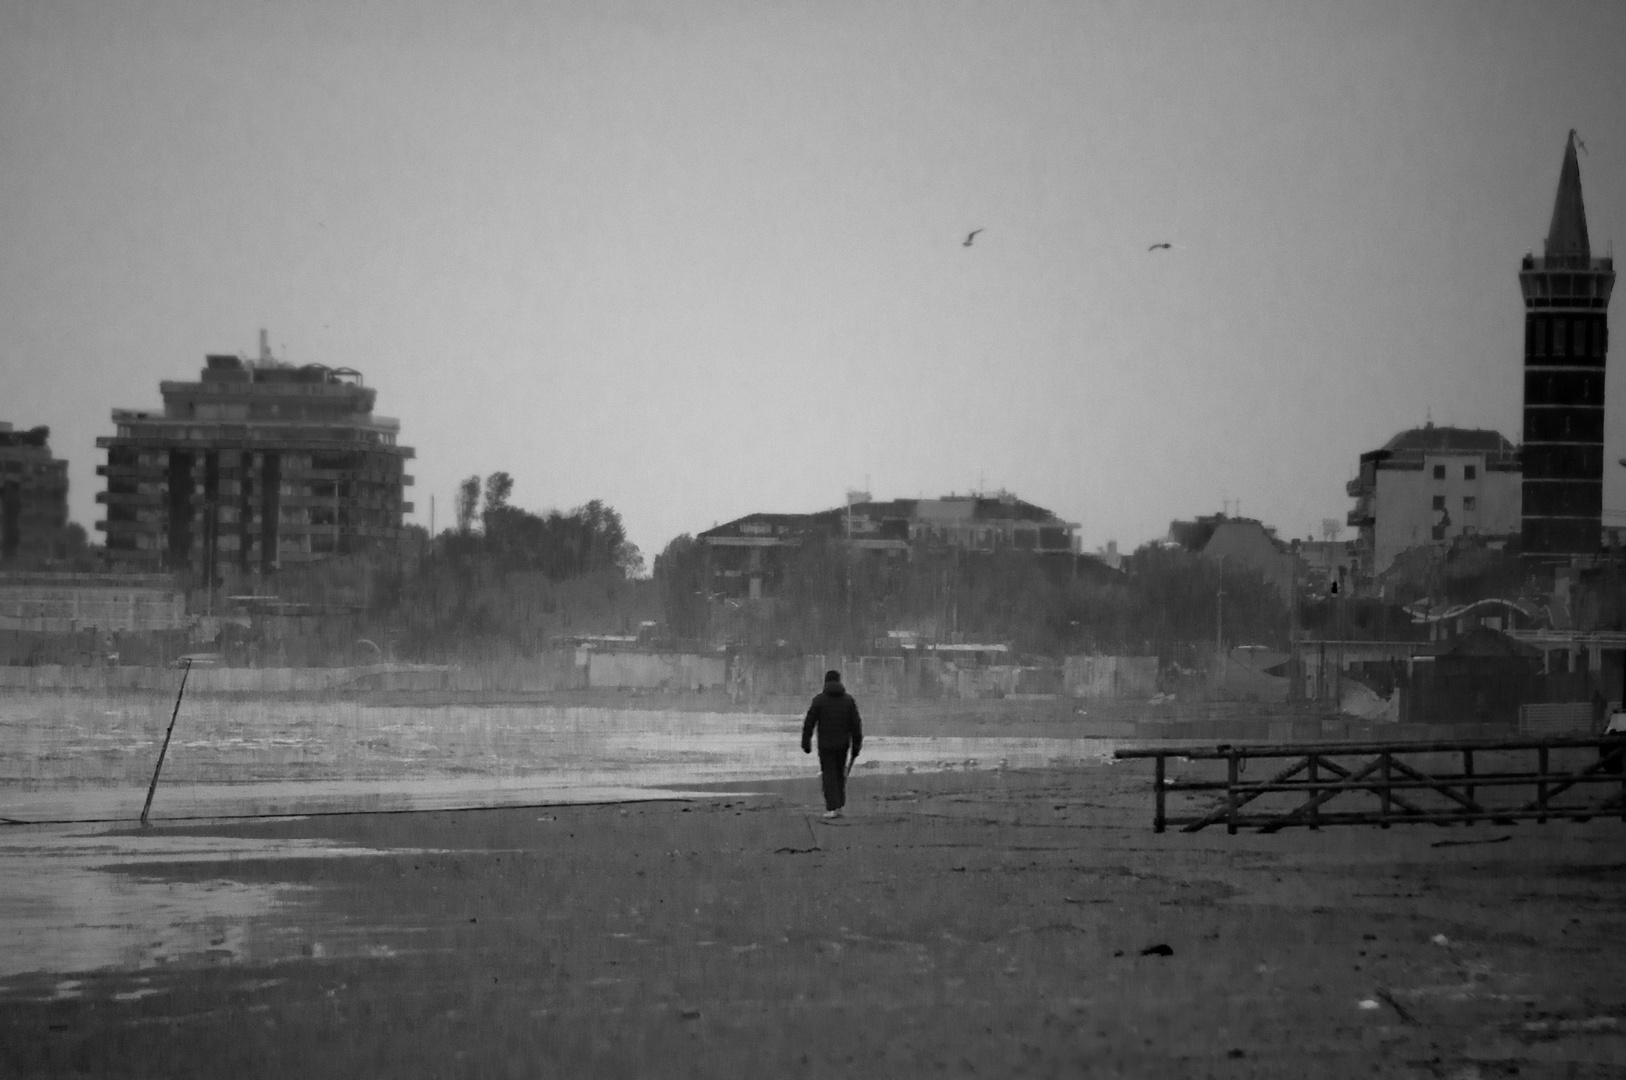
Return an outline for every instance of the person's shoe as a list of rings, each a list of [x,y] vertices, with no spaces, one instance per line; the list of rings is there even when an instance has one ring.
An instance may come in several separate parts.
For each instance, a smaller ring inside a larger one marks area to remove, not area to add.
[[[822,814],[822,818],[829,819],[835,818],[839,816],[839,811],[833,810],[827,810]]]

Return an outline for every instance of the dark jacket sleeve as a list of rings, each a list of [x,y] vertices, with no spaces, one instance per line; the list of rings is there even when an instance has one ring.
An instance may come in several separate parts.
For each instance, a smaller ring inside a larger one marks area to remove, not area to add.
[[[817,724],[820,705],[820,697],[815,696],[805,717],[802,733],[802,749],[810,752],[812,738]]]
[[[862,732],[861,719],[856,700],[853,700],[851,706],[850,733],[851,754],[854,758],[858,755],[862,742]]]

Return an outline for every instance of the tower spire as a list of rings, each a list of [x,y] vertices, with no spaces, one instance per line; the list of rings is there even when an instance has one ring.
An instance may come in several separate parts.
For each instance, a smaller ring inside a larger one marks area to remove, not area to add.
[[[1588,261],[1591,257],[1577,156],[1577,139],[1575,130],[1571,128],[1567,141],[1545,252],[1547,257],[1572,257]]]

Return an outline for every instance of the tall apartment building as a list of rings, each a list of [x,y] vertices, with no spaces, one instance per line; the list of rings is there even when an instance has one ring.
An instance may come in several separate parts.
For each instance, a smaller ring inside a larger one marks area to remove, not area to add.
[[[61,556],[67,517],[67,461],[53,458],[49,445],[49,428],[43,426],[17,432],[10,423],[0,421],[0,563],[43,560]]]
[[[1608,342],[1607,309],[1615,277],[1611,258],[1591,257],[1576,151],[1575,131],[1569,132],[1552,218],[1542,257],[1525,255],[1519,277],[1525,305],[1522,551],[1527,556],[1556,559],[1597,553],[1602,543],[1602,499],[1605,371]]]
[[[376,394],[353,369],[290,365],[272,359],[262,331],[260,358],[254,362],[235,355],[209,355],[198,382],[161,382],[163,412],[114,409],[115,435],[96,440],[109,456],[97,472],[108,480],[97,500],[107,505],[107,517],[95,526],[106,533],[107,556],[113,564],[191,572],[197,581],[219,584],[290,565],[398,542],[404,535],[402,516],[412,510],[402,491],[413,480],[403,469],[413,450],[397,444],[399,421],[372,415]]]

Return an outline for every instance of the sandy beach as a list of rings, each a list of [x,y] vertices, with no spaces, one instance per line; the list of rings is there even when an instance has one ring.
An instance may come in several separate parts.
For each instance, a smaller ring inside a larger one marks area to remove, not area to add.
[[[117,826],[23,826],[1,834],[7,860],[80,876],[78,908],[43,910],[62,889],[8,900],[9,970],[0,980],[0,1071],[6,1075],[287,1076],[953,1076],[1366,1077],[1616,1076],[1626,1064],[1626,998],[1618,973],[1626,875],[1619,820],[1469,830],[1427,827],[1153,835],[1149,762],[855,773],[848,816],[830,824],[818,818],[816,775],[695,786],[697,796],[666,801],[160,825],[144,832]]]

